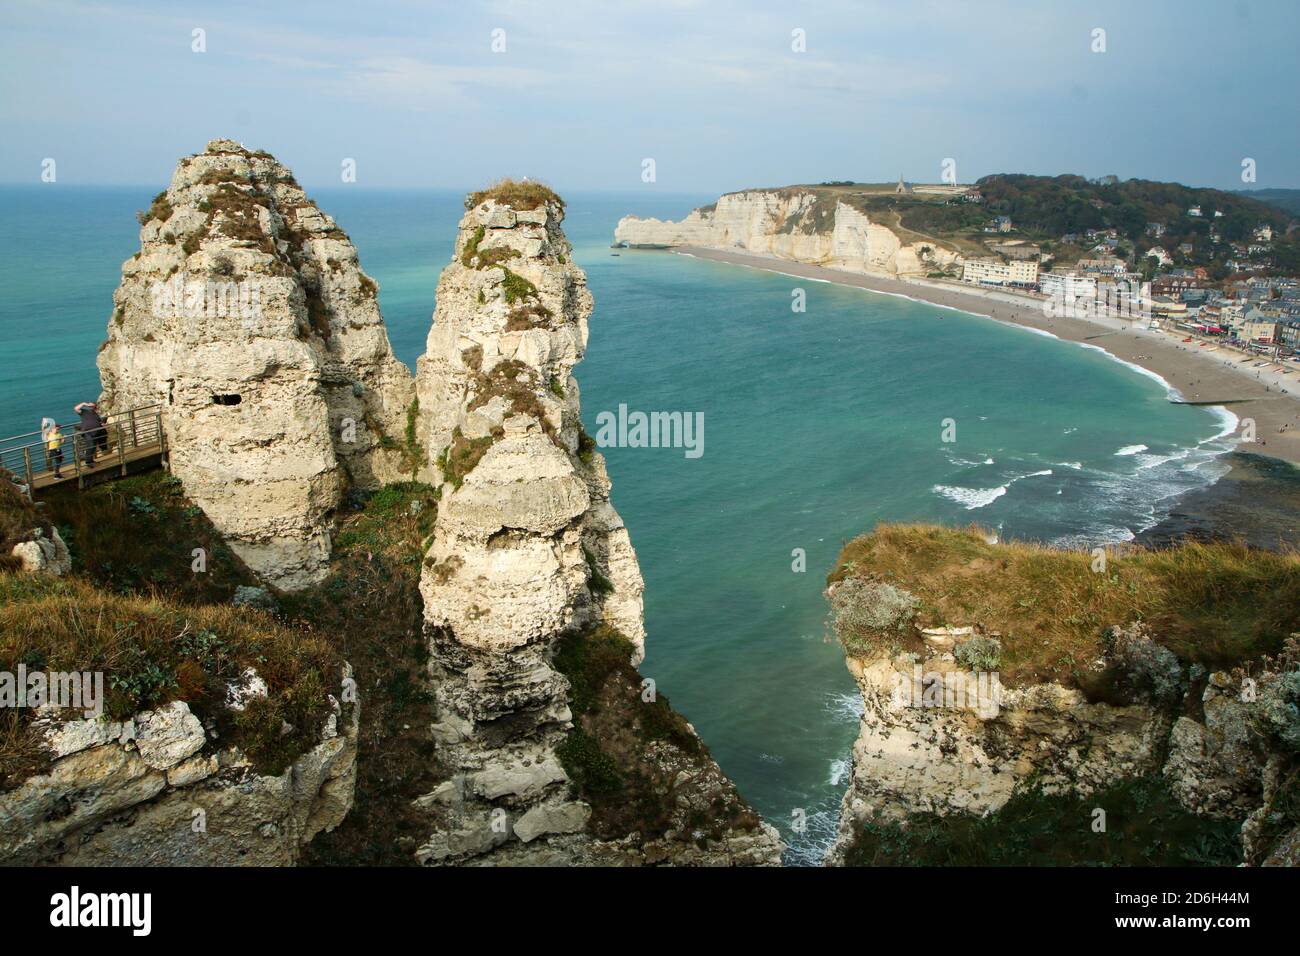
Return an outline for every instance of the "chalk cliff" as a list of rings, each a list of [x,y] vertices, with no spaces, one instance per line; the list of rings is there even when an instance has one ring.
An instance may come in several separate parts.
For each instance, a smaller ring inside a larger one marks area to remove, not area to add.
[[[344,726],[334,717],[316,745],[298,757],[280,774],[259,773],[237,748],[222,748],[184,701],[175,701],[157,709],[138,713],[124,721],[97,719],[51,720],[44,725],[45,741],[53,760],[48,772],[29,777],[14,789],[0,793],[0,861],[8,865],[137,866],[168,865],[237,866],[295,864],[301,849],[319,832],[337,827],[352,806],[358,708],[352,707]]]
[[[937,242],[906,237],[884,223],[872,221],[867,214],[833,196],[810,188],[794,187],[776,190],[753,190],[723,195],[714,205],[695,209],[679,223],[626,216],[616,226],[614,243],[635,248],[664,248],[691,246],[746,252],[855,271],[891,275],[924,274],[957,260],[957,254]]]
[[[346,487],[372,488],[411,469],[401,439],[414,395],[412,376],[393,356],[378,308],[376,283],[362,272],[349,237],[305,195],[288,170],[267,153],[251,151],[229,140],[213,140],[202,153],[180,160],[170,185],[141,216],[141,250],[125,263],[107,339],[98,358],[105,408],[111,414],[144,405],[161,403],[172,469],[249,568],[283,589],[296,589],[323,578],[330,551],[332,516]]]
[[[633,667],[643,657],[642,576],[626,530],[609,500],[610,484],[602,458],[582,429],[574,368],[585,349],[593,300],[562,231],[563,202],[543,186],[514,184],[473,195],[458,232],[453,260],[440,277],[434,322],[417,375],[422,443],[444,477],[437,521],[420,580],[439,718],[433,727],[441,763],[451,769],[447,781],[424,799],[435,826],[416,856],[423,863],[776,862],[781,848],[775,833],[750,814],[691,731],[653,692],[646,700]],[[653,812],[661,825],[655,833],[634,830],[587,799],[593,764],[608,769],[613,735],[597,741],[593,723],[621,712],[622,733],[635,733],[643,720],[679,721],[661,741],[641,736],[618,755],[637,766],[630,772],[647,790],[677,778],[675,798]],[[709,841],[694,845],[683,819],[717,800]],[[582,662],[604,655],[598,678]],[[574,680],[586,690],[580,701],[574,694]]]
[[[826,862],[837,866],[853,858],[863,827],[899,825],[906,829],[918,815],[986,817],[1031,788],[1050,794],[1097,795],[1120,783],[1141,778],[1164,781],[1173,799],[1189,814],[1239,824],[1244,862],[1257,865],[1293,865],[1299,860],[1300,820],[1283,808],[1293,797],[1297,781],[1295,699],[1300,687],[1300,635],[1293,635],[1277,657],[1263,656],[1246,667],[1212,672],[1184,665],[1141,624],[1109,625],[1075,680],[998,680],[1001,632],[987,630],[988,590],[1009,590],[1010,560],[965,532],[941,532],[953,551],[940,557],[922,533],[904,533],[917,562],[889,563],[888,584],[883,583],[885,569],[862,559],[873,552],[861,543],[895,531],[878,531],[851,544],[828,592],[848,668],[865,701],[837,836]],[[1087,599],[1053,591],[1055,580],[1045,572],[1036,592],[1052,608],[1085,606]],[[955,597],[953,606],[935,604],[931,585]],[[1035,624],[1027,616],[1010,624],[1013,630],[1032,634]],[[924,627],[924,616],[946,615],[948,626]],[[985,607],[956,620],[953,607]],[[1090,555],[1073,559],[1086,570]],[[1021,641],[1014,652],[1023,657],[1028,651]],[[975,674],[993,681],[976,685]]]

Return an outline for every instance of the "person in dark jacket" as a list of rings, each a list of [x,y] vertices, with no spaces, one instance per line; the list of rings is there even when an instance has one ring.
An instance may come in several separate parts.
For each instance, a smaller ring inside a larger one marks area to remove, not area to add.
[[[79,417],[77,429],[81,439],[81,449],[86,466],[93,466],[97,450],[107,451],[107,437],[106,420],[100,416],[96,402],[83,402],[74,406],[74,411]]]

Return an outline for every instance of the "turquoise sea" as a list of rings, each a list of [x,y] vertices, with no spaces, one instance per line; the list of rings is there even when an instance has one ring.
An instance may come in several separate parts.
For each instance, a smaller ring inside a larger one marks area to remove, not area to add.
[[[666,253],[610,250],[613,226],[627,212],[675,219],[714,196],[570,194],[566,228],[596,299],[587,358],[577,371],[587,427],[594,435],[597,414],[618,409],[704,413],[704,456],[688,460],[681,449],[606,448],[616,504],[630,530],[646,579],[647,657],[643,670],[694,724],[726,772],[791,843],[791,863],[815,862],[832,834],[860,704],[838,648],[826,639],[823,581],[844,541],[883,520],[976,521],[1011,537],[1082,543],[1123,540],[1160,519],[1178,496],[1218,478],[1225,418],[1209,409],[1169,404],[1164,385],[1093,350],[924,303]],[[98,394],[95,352],[105,333],[121,263],[139,246],[134,215],[160,187],[90,189],[58,185],[0,188],[0,436],[35,429],[45,413],[67,418],[74,403]],[[361,191],[335,187],[312,195],[353,236],[365,270],[379,281],[382,310],[396,354],[411,367],[424,347],[439,271],[450,258],[462,196],[450,193]],[[806,289],[807,312],[791,312],[791,289]],[[941,441],[944,419],[955,420],[956,442]],[[789,832],[796,810],[809,818],[804,833]],[[794,549],[806,552],[807,571],[792,571]]]

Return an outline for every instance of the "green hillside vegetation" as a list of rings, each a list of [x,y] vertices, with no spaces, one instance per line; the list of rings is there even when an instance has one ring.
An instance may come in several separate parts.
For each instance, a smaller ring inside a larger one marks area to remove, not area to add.
[[[99,588],[84,577],[63,578],[0,572],[0,669],[15,674],[20,664],[34,670],[103,672],[106,714],[116,720],[181,699],[202,719],[216,720],[223,745],[239,745],[262,773],[280,774],[298,754],[313,746],[330,711],[329,694],[340,695],[343,660],[324,636],[282,626],[263,610],[225,605],[194,606],[159,596],[124,595]],[[0,790],[47,768],[49,756],[32,730],[33,708],[6,708],[0,718]],[[227,686],[252,667],[268,685],[268,695],[250,700],[241,713],[225,708]]]
[[[995,173],[974,183],[984,201],[972,203],[947,196],[918,193],[897,194],[895,183],[853,183],[842,181],[782,187],[771,191],[788,196],[811,191],[817,198],[807,211],[782,223],[779,232],[812,233],[829,229],[837,202],[842,202],[903,233],[910,242],[930,239],[968,255],[988,255],[984,240],[999,237],[983,230],[996,215],[1012,219],[1014,237],[1056,245],[1065,234],[1115,228],[1129,251],[1141,255],[1156,244],[1173,252],[1182,243],[1192,243],[1195,252],[1175,257],[1179,266],[1206,266],[1215,280],[1228,277],[1227,259],[1234,258],[1231,242],[1250,243],[1254,229],[1264,223],[1274,227],[1273,249],[1261,258],[1275,273],[1300,276],[1300,239],[1286,235],[1300,206],[1300,190],[1268,190],[1236,192],[1136,179],[1108,183],[1075,175],[1046,176]],[[1146,227],[1154,222],[1165,226],[1167,232],[1157,239],[1146,234]],[[1059,258],[1075,259],[1087,250],[1061,248]],[[1189,207],[1201,206],[1202,217],[1187,216]],[[1212,230],[1221,241],[1212,241]]]
[[[1300,189],[1275,188],[1271,189],[1242,190],[1238,193],[1274,206],[1294,216],[1300,216]]]

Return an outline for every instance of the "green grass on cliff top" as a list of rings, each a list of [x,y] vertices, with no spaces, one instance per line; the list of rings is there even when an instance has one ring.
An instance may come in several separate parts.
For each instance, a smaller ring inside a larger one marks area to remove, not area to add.
[[[1105,572],[1094,571],[1092,552],[1059,550],[1028,543],[988,544],[989,532],[976,527],[953,529],[930,525],[883,525],[845,545],[829,583],[851,576],[886,583],[908,591],[920,601],[915,627],[980,625],[985,631],[1001,631],[1002,657],[1000,672],[1004,682],[1075,681],[1103,653],[1103,635],[1109,627],[1144,621],[1152,638],[1183,660],[1218,670],[1278,652],[1287,636],[1300,630],[1300,553],[1255,550],[1239,544],[1184,543],[1164,551],[1127,547],[1107,553]]]
[[[327,694],[340,695],[343,659],[321,635],[282,626],[264,611],[227,605],[192,606],[162,597],[111,593],[84,578],[0,573],[0,670],[16,673],[20,663],[32,671],[103,673],[104,713],[115,720],[177,700],[184,700],[199,717],[216,720],[222,746],[238,745],[262,772],[280,774],[296,756],[315,744],[331,709]],[[0,709],[0,788],[12,786],[47,767],[49,758],[31,729],[33,707]],[[253,668],[269,687],[267,697],[252,699],[241,713],[226,710],[227,684],[239,678],[247,668]]]
[[[519,181],[509,178],[504,178],[483,189],[470,194],[466,201],[466,208],[473,208],[489,199],[522,211],[535,209],[546,203],[555,203],[562,211],[565,207],[565,202],[553,189],[541,182],[529,180]]]

